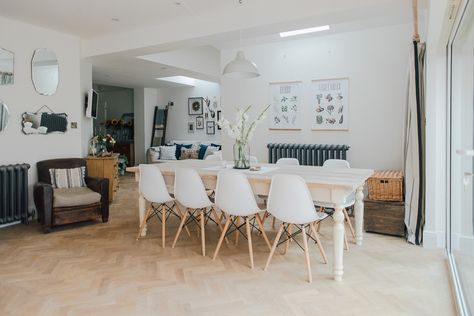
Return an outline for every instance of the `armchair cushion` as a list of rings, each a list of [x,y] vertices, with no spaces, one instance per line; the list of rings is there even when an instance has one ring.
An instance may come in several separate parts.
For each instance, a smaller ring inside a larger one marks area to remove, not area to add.
[[[65,188],[82,187],[86,187],[85,178],[85,167],[76,167],[78,168],[61,169],[51,168],[49,170],[51,177],[51,183],[54,188]]]
[[[86,187],[77,187],[73,188],[62,188],[54,189],[53,208],[79,206],[93,204],[101,202],[101,194],[97,193]]]

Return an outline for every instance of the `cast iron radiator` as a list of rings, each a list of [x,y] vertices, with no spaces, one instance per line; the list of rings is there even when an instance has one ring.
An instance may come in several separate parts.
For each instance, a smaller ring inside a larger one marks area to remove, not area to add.
[[[28,224],[28,219],[30,215],[28,211],[28,170],[31,166],[28,164],[16,164],[14,165],[10,165],[0,166],[0,225],[21,221]]]
[[[297,144],[275,143],[271,143],[267,145],[268,151],[268,163],[275,163],[280,158],[294,158],[298,159],[301,165],[322,166],[324,162],[329,159],[346,159],[347,152],[351,146],[345,145],[333,145],[311,144]]]

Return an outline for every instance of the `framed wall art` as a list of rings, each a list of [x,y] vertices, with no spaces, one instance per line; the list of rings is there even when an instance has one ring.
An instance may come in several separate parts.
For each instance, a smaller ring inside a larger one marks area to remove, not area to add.
[[[206,134],[212,135],[215,134],[215,122],[213,121],[207,121],[206,124]]]
[[[205,100],[201,97],[190,97],[192,98],[188,98],[188,115],[203,115],[203,100]]]
[[[311,95],[312,101],[312,117],[311,130],[348,130],[349,110],[349,78],[340,78],[338,79],[316,80],[312,81]]]
[[[196,129],[204,129],[204,117],[202,116],[197,116],[196,119]]]
[[[221,110],[218,110],[217,113],[217,122],[219,122],[221,119]],[[218,123],[217,127],[218,127],[218,130],[221,130],[221,127]]]
[[[188,122],[188,133],[194,133],[195,128],[194,126],[194,122]]]
[[[301,92],[301,81],[295,82],[277,82],[269,84],[270,100],[271,105],[269,109],[269,129],[296,130],[301,130],[300,106]]]

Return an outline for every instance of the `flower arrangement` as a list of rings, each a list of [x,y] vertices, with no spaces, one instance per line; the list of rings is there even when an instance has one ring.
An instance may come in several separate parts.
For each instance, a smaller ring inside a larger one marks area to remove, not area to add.
[[[92,155],[106,156],[110,155],[116,142],[114,138],[109,134],[100,134],[91,138],[90,143],[90,151]]]
[[[266,119],[266,112],[270,106],[269,104],[260,112],[256,119],[250,120],[248,113],[251,108],[249,105],[246,109],[240,108],[237,110],[235,122],[233,124],[223,117],[223,118],[216,123],[227,132],[229,136],[235,140],[234,149],[234,168],[239,169],[246,169],[250,168],[250,152],[248,143],[252,138],[258,124]]]

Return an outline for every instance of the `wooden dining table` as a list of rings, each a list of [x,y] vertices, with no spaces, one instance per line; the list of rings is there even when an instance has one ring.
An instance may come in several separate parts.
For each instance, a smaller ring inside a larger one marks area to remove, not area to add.
[[[364,187],[367,179],[373,174],[373,170],[352,168],[344,169],[313,166],[278,166],[274,164],[253,164],[261,169],[257,171],[241,170],[247,177],[255,194],[260,195],[268,195],[272,176],[279,174],[291,174],[301,176],[305,181],[311,193],[313,200],[318,202],[331,203],[334,207],[333,222],[333,275],[335,280],[340,281],[343,275],[343,259],[345,230],[343,208],[346,198],[355,192],[355,203],[354,207],[356,244],[360,246],[363,241],[364,193]],[[231,162],[219,161],[193,160],[180,160],[175,162],[157,163],[156,167],[160,169],[168,186],[172,186],[174,182],[174,176],[176,168],[191,168],[196,170],[201,177],[207,189],[215,189],[218,172],[232,167]],[[141,224],[145,211],[145,199],[139,191],[139,218]],[[129,172],[134,172],[136,181],[139,181],[139,167],[135,166],[125,169]],[[142,236],[146,236],[146,227],[142,231]]]

